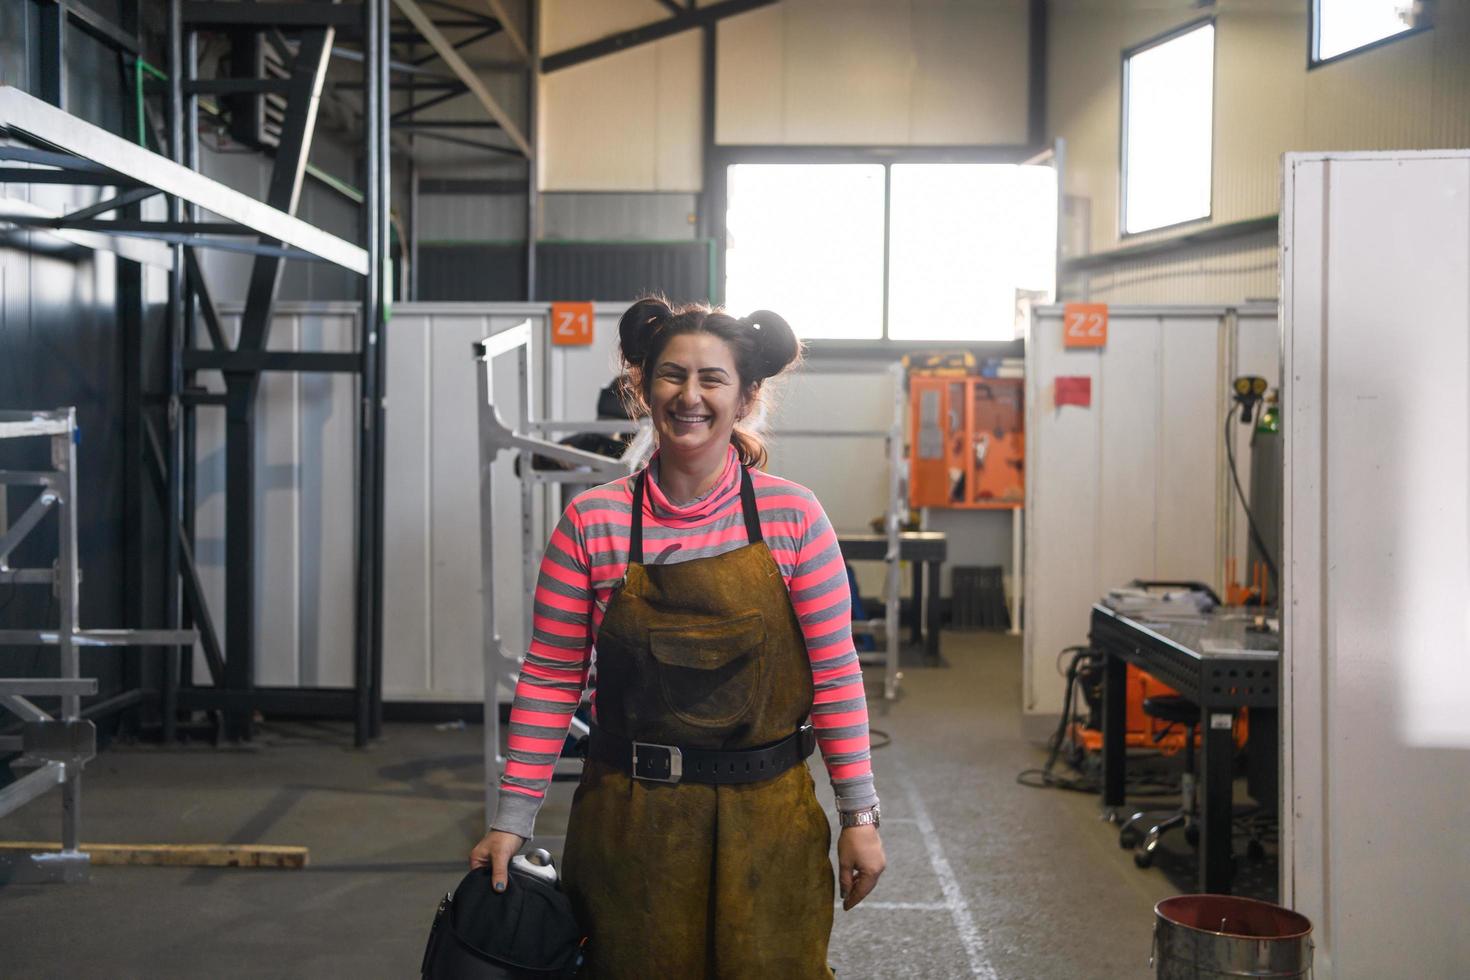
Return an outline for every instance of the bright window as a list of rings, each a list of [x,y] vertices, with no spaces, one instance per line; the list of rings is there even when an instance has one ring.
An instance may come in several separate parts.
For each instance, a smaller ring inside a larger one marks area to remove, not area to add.
[[[766,307],[783,313],[802,338],[817,339],[980,342],[1010,340],[1017,336],[1017,300],[1022,292],[1045,303],[1053,297],[1056,259],[1057,195],[1056,172],[1051,166],[892,163],[886,164],[734,164],[728,170],[726,305],[737,314]],[[884,308],[886,256],[888,303]]]
[[[1214,49],[1215,31],[1213,23],[1205,23],[1127,54],[1124,63],[1123,174],[1123,231],[1131,234],[1208,217],[1211,209]]]
[[[894,164],[892,168],[892,204],[888,328],[890,337],[898,340],[1009,341],[1016,336],[1017,293],[1025,290],[1050,297],[1054,288],[1056,253],[1056,181],[1054,168],[1038,166],[945,164]]]
[[[1314,0],[1313,61],[1324,61],[1422,26],[1423,14],[1415,14],[1416,0]]]
[[[760,308],[778,311],[803,338],[881,339],[884,245],[884,167],[880,164],[738,164],[728,167],[726,306],[738,316]]]

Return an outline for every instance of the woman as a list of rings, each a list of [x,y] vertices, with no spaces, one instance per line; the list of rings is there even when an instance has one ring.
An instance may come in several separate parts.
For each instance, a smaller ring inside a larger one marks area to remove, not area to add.
[[[850,596],[834,531],[810,490],[758,471],[767,454],[753,424],[762,415],[762,385],[799,359],[800,345],[783,318],[764,310],[742,320],[703,307],[673,308],[649,298],[632,306],[620,321],[620,351],[637,411],[651,416],[658,452],[637,474],[576,496],[554,531],[540,569],[532,640],[512,705],[508,757],[492,829],[471,852],[472,867],[491,866],[497,889],[503,888],[509,860],[528,840],[596,647],[594,726],[582,781],[574,796],[563,860],[563,881],[591,941],[588,974],[600,978],[826,978],[833,891],[829,827],[803,760],[820,744],[840,810],[839,881],[846,910],[868,895],[885,866],[870,765],[866,702],[850,628]]]

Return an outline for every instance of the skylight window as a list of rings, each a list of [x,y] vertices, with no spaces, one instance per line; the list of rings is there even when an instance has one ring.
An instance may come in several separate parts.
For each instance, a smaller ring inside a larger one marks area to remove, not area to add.
[[[1211,195],[1215,26],[1207,21],[1126,53],[1124,62],[1123,169],[1122,231],[1132,234],[1208,217],[1211,211]]]
[[[1313,0],[1313,63],[1330,60],[1428,25],[1427,16],[1422,10],[1423,5],[1415,0]]]

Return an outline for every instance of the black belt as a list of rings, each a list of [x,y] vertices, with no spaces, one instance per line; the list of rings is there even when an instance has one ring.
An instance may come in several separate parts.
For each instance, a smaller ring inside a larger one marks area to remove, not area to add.
[[[815,750],[816,738],[812,725],[807,724],[787,738],[763,747],[745,750],[710,750],[634,741],[593,726],[588,743],[588,758],[607,763],[638,779],[669,783],[741,784],[757,782],[772,778],[805,760]]]

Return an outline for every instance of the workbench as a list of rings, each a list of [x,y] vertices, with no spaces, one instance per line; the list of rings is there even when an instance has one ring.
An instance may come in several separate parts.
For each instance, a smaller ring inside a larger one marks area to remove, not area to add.
[[[927,661],[932,664],[938,663],[941,609],[940,578],[942,565],[947,557],[947,536],[943,531],[900,532],[899,541],[899,560],[913,562],[912,592],[915,612],[911,636],[912,643],[923,642]],[[887,556],[888,537],[881,534],[840,534],[837,540],[845,561],[885,561]],[[925,590],[925,568],[929,589]]]
[[[1232,843],[1234,727],[1238,709],[1249,708],[1251,733],[1273,734],[1278,726],[1280,634],[1251,630],[1255,614],[1233,608],[1195,615],[1130,617],[1100,602],[1092,607],[1091,644],[1105,655],[1103,691],[1103,811],[1108,819],[1119,820],[1125,801],[1126,664],[1132,664],[1153,675],[1201,708],[1201,750],[1197,780],[1200,813],[1199,891],[1229,894],[1233,875]]]

